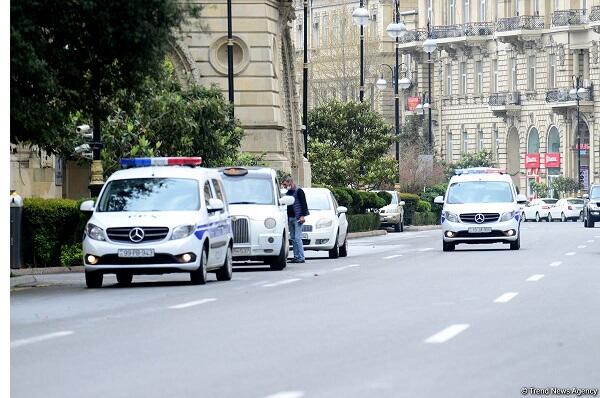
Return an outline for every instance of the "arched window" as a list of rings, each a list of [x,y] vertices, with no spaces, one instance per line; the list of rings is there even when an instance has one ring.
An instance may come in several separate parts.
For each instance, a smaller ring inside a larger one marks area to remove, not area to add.
[[[559,153],[560,151],[560,137],[558,129],[556,126],[551,126],[548,132],[547,145],[547,152],[550,153]]]
[[[529,132],[527,146],[527,152],[530,153],[539,153],[540,145],[538,130],[534,127],[532,127]]]

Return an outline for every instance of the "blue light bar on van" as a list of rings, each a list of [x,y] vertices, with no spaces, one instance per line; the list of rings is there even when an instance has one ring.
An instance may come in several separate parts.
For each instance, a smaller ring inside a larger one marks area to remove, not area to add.
[[[145,157],[143,158],[124,158],[120,160],[120,165],[123,169],[140,167],[157,166],[172,166],[176,165],[185,166],[200,166],[202,162],[202,157]]]
[[[484,167],[474,167],[476,168],[472,168],[456,169],[454,170],[455,175],[462,175],[483,174],[506,174],[506,171],[504,169]]]

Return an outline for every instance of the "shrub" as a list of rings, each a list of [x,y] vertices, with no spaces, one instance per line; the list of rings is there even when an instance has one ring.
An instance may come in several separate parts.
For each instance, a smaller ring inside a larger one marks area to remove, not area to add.
[[[416,212],[423,213],[427,213],[431,212],[432,207],[430,203],[424,200],[420,200],[417,202],[416,211]]]
[[[444,196],[447,189],[447,183],[442,183],[426,188],[424,192],[420,194],[421,199],[426,201],[431,204],[431,210],[439,215],[441,214],[442,209],[443,205],[436,204],[432,201],[438,196]]]
[[[348,225],[348,233],[359,232],[376,230],[380,227],[380,222],[379,215],[374,213],[370,213],[368,214],[363,214],[347,215]]]
[[[405,225],[410,225],[413,221],[413,215],[416,210],[417,204],[420,199],[418,195],[407,193],[400,193],[400,200],[405,202],[404,213]]]
[[[359,194],[361,198],[363,204],[361,209],[361,213],[366,213],[370,209],[378,209],[386,205],[385,200],[373,192],[369,192],[360,191]]]
[[[389,192],[385,191],[380,191],[376,193],[379,197],[385,200],[385,206],[390,204],[392,199],[392,196]]]
[[[76,266],[82,265],[83,253],[81,243],[77,243],[73,244],[68,244],[61,247],[60,261],[62,266],[69,268]]]
[[[433,212],[415,212],[414,214],[413,221],[413,225],[435,225],[439,224],[439,215]]]

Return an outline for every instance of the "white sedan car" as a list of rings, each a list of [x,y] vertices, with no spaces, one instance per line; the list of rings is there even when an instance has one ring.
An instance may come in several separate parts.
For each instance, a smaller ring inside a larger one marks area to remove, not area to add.
[[[339,206],[335,198],[329,189],[323,188],[303,188],[305,194],[310,215],[305,218],[305,222],[303,226],[303,242],[305,250],[328,251],[330,258],[347,257],[347,240],[348,222],[346,217],[347,207]]]
[[[549,221],[550,209],[559,200],[552,198],[542,198],[540,199],[535,199],[530,202],[523,208],[522,213],[522,217],[523,221],[536,220],[534,221],[540,222],[542,218]]]
[[[550,220],[555,219],[559,219],[563,222],[570,220],[574,221],[578,221],[582,217],[583,213],[584,200],[577,198],[566,198],[558,201],[554,206],[550,208],[550,215],[548,216]]]

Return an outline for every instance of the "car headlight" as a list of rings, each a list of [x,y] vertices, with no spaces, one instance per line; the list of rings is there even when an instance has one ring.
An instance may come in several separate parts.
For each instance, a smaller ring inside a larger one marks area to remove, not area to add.
[[[453,222],[460,222],[459,219],[458,215],[449,211],[445,211],[444,210],[443,215],[448,221]]]
[[[265,228],[269,229],[273,229],[276,227],[277,223],[275,219],[273,218],[267,218],[266,220],[265,218],[264,224]]]
[[[106,241],[103,229],[91,223],[87,224],[86,232],[89,237],[94,240],[102,241]]]
[[[319,219],[315,226],[317,228],[315,229],[327,228],[332,226],[333,221],[330,219]]]
[[[386,213],[385,212],[385,209],[381,209],[379,212],[382,214]]]
[[[502,222],[508,221],[512,219],[514,217],[515,213],[514,211],[510,211],[512,212],[507,212],[503,214],[502,214],[499,221]]]
[[[175,240],[180,239],[187,237],[192,234],[195,230],[195,225],[182,225],[174,228],[172,233],[171,240]]]

